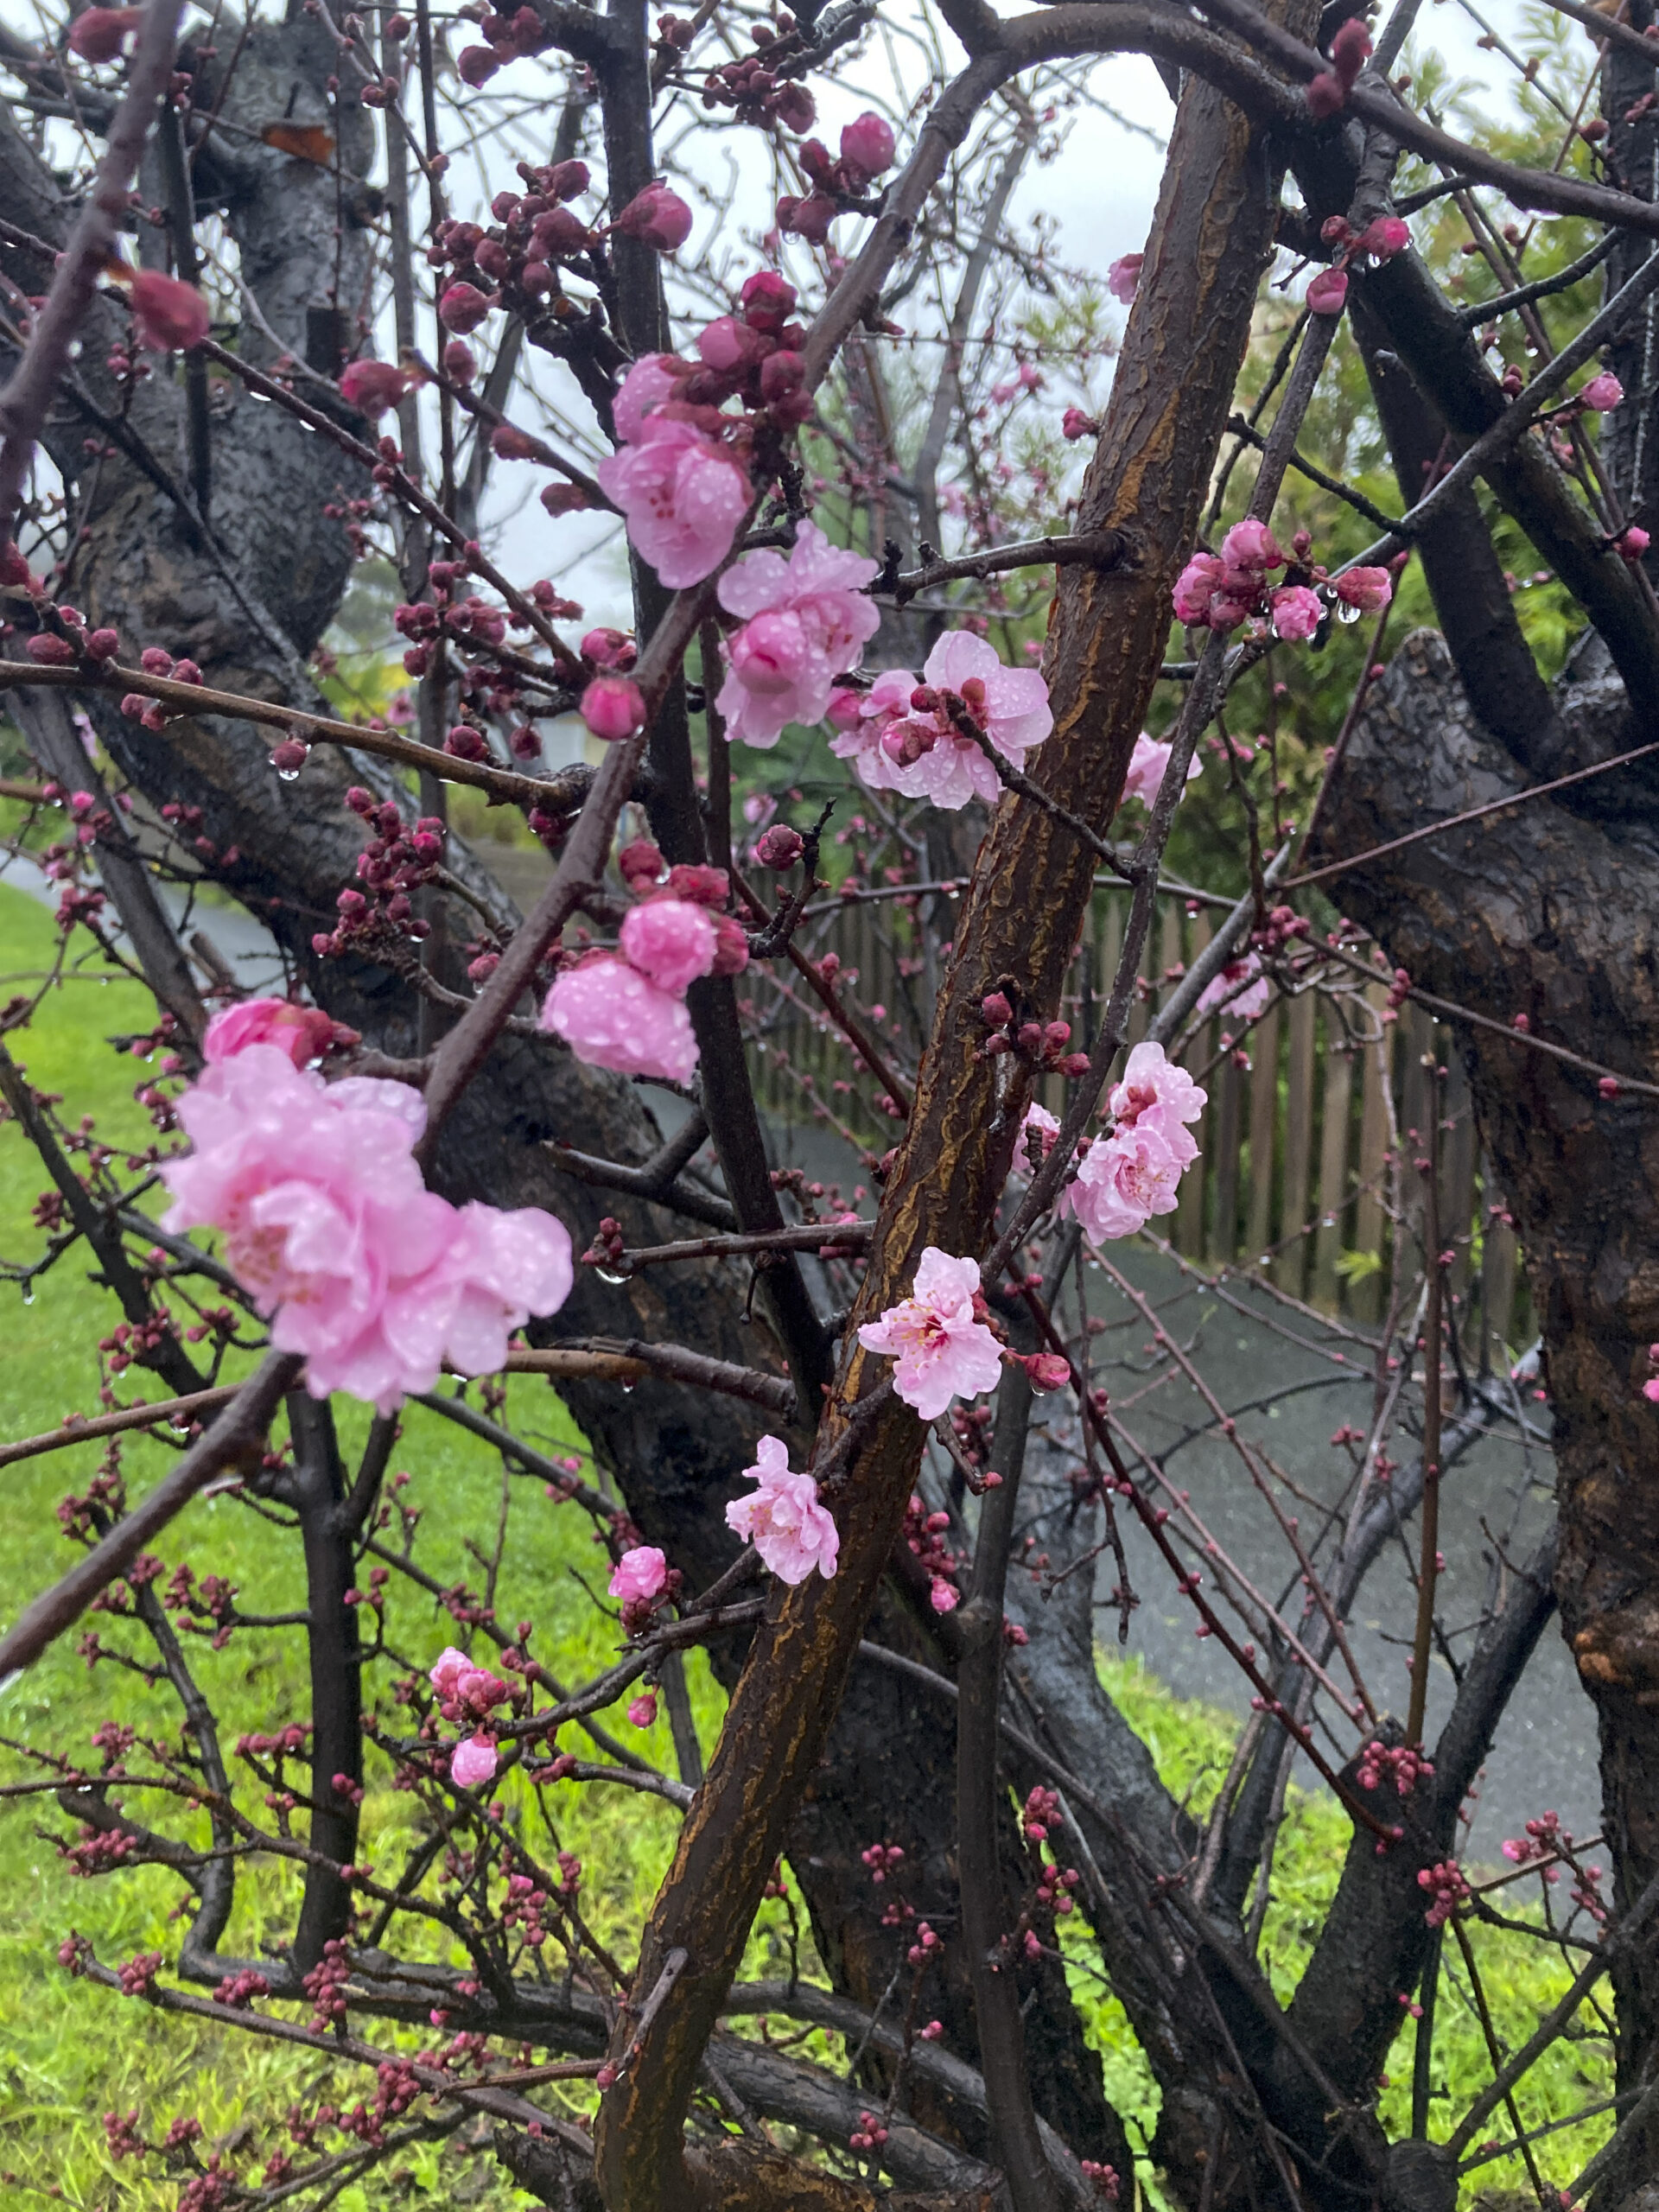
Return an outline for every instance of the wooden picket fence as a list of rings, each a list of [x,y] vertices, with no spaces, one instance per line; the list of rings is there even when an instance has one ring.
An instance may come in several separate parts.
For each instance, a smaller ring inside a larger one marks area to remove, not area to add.
[[[1408,1240],[1401,1274],[1408,1288],[1421,1266],[1421,1227],[1430,1088],[1424,1057],[1433,1050],[1445,1069],[1436,1190],[1443,1246],[1453,1253],[1448,1281],[1471,1354],[1487,1332],[1494,1364],[1535,1335],[1514,1233],[1478,1149],[1465,1072],[1449,1029],[1411,1005],[1385,1024],[1386,988],[1376,983],[1338,1003],[1314,989],[1274,1003],[1241,1040],[1249,1065],[1220,1047],[1221,1022],[1212,1017],[1193,1038],[1182,1058],[1210,1096],[1196,1133],[1202,1155],[1184,1177],[1178,1211],[1153,1224],[1182,1255],[1206,1268],[1248,1268],[1321,1309],[1374,1325],[1385,1313],[1397,1233],[1389,1203],[1397,1183]],[[886,1150],[898,1132],[860,1107],[846,1048],[801,977],[785,973],[779,983],[759,978],[749,1008],[761,1043],[757,1084],[762,1105],[778,1123],[825,1125],[864,1149]],[[830,950],[856,979],[849,996],[882,1035],[912,1034],[934,994],[936,951],[912,933],[893,901],[854,902],[810,923],[800,942],[816,958]],[[1210,918],[1166,897],[1142,969],[1142,992],[1132,1019],[1131,1042],[1140,1038],[1167,990],[1210,938]],[[1098,1006],[1117,963],[1128,905],[1125,892],[1097,889],[1085,941],[1094,1006]],[[1405,1162],[1397,1179],[1392,1166],[1390,1101]],[[1092,1026],[1092,1007],[1067,1007],[1079,1036]],[[1039,1094],[1057,1111],[1063,1086],[1051,1081]]]

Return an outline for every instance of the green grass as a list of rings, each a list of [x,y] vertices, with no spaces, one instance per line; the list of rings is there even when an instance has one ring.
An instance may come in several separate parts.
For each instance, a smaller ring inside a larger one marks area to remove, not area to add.
[[[70,1833],[49,1797],[0,1801],[0,2204],[32,2202],[49,2185],[76,2206],[171,2212],[181,2179],[108,2158],[100,2115],[135,2107],[152,2139],[179,2115],[200,2120],[208,2143],[231,2141],[251,2178],[283,2140],[286,2107],[316,2094],[328,2070],[318,2061],[216,2026],[160,2017],[61,1972],[55,1948],[71,1926],[89,1936],[106,1962],[176,1948],[178,1885],[158,1869],[79,1881],[37,1830]],[[599,1669],[615,1650],[614,1624],[592,1602],[605,1568],[585,1517],[548,1501],[537,1482],[511,1484],[498,1606],[504,1621],[533,1620],[537,1648],[564,1681]],[[149,1134],[132,1088],[153,1071],[111,1051],[107,1038],[148,1026],[149,1005],[136,985],[86,972],[66,978],[10,1047],[36,1084],[63,1095],[70,1124],[90,1113],[106,1140],[137,1145]],[[97,1340],[119,1315],[73,1249],[24,1304],[16,1293],[0,1341],[0,1436],[15,1439],[98,1408]],[[542,1831],[522,1786],[505,1792],[540,1857],[563,1847],[582,1858],[588,1918],[624,1959],[673,1847],[672,1809],[636,1793],[563,1784],[545,1793],[556,1835]],[[481,1580],[467,1537],[491,1543],[503,1506],[503,1471],[492,1453],[423,1409],[412,1408],[391,1465],[412,1477],[403,1496],[423,1508],[419,1560],[443,1582]],[[92,1762],[91,1732],[107,1717],[175,1731],[177,1708],[130,1675],[82,1664],[71,1636],[0,1695],[0,1736]],[[1275,1865],[1263,1955],[1281,1998],[1293,1991],[1339,1872],[1348,1823],[1327,1799],[1293,1792]],[[287,1611],[302,1594],[293,1544],[232,1498],[197,1503],[158,1547],[168,1570],[181,1559],[236,1582],[246,1611]],[[1234,1724],[1230,1716],[1173,1697],[1140,1665],[1103,1660],[1103,1678],[1173,1789],[1205,1811],[1226,1770]],[[304,1659],[295,1631],[240,1631],[222,1652],[191,1652],[226,1738],[305,1713]],[[54,1509],[98,1467],[99,1446],[84,1443],[3,1470],[10,1611],[71,1560]],[[487,2154],[456,2144],[415,2148],[336,2201],[348,2212],[414,2203],[527,2206]],[[1072,1986],[1113,2099],[1145,2139],[1156,2125],[1158,2094],[1118,2003],[1087,1970],[1086,1929],[1069,1934]],[[1566,1969],[1526,1940],[1478,1928],[1473,1938],[1501,2037],[1516,2044],[1566,1984]],[[1484,2045],[1465,1995],[1454,1984],[1444,1995],[1436,2040],[1437,2126],[1489,2076]],[[1520,2109],[1531,2126],[1605,2094],[1604,2047],[1582,2042],[1557,2047],[1526,2080]],[[0,1255],[16,1262],[40,1247],[30,1211],[47,1179],[15,1127],[0,1127]],[[0,1001],[53,964],[52,923],[41,907],[0,885]],[[226,1949],[253,1953],[290,1925],[295,1891],[283,1866],[269,1860],[245,1870]],[[397,1871],[418,1808],[372,1768],[360,1857],[381,1873]],[[391,1611],[391,1642],[408,1663],[428,1665],[454,1625],[429,1599],[403,1588]],[[532,1379],[512,1382],[510,1417],[522,1433],[559,1452],[582,1448],[556,1397]],[[1570,2179],[1607,2130],[1599,2120],[1541,2145],[1540,2163],[1552,2181]],[[784,1907],[764,1907],[743,1972],[753,1977],[785,1970]],[[1391,2133],[1406,2126],[1414,2033],[1408,2023],[1392,2056],[1381,2110]],[[140,1440],[126,1445],[122,1466],[135,1492],[162,1471],[167,1447]],[[719,1726],[721,1696],[696,1656],[692,1692],[706,1745]],[[1512,2188],[1525,2179],[1512,2159],[1482,2171],[1478,2189]],[[665,1719],[641,1746],[672,1771]],[[329,2094],[363,2094],[366,2077],[342,2068]],[[164,1395],[153,1378],[128,1374],[121,1396]],[[16,1751],[0,1751],[0,1783],[30,1773]],[[346,1447],[360,1441],[365,1421],[352,1409],[340,1414]],[[573,2113],[589,2101],[579,2085],[564,2100]]]

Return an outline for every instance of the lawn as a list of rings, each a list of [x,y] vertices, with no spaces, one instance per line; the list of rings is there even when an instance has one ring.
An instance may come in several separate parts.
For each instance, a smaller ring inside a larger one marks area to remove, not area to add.
[[[72,1927],[89,1937],[106,1963],[177,1946],[177,1882],[155,1868],[79,1880],[48,1840],[72,1833],[48,1796],[0,1797],[0,2185],[5,2203],[37,2202],[48,2190],[74,2205],[171,2212],[187,2177],[111,2159],[101,2115],[135,2109],[152,2140],[178,2118],[194,2119],[249,2180],[285,2141],[286,2110],[320,2094],[320,2062],[228,2031],[152,2014],[60,1970],[56,1948]],[[469,1535],[492,1545],[505,1516],[497,1606],[503,1619],[535,1621],[537,1648],[566,1681],[601,1668],[616,1648],[615,1624],[594,1601],[604,1569],[586,1519],[547,1498],[540,1482],[506,1478],[497,1455],[423,1408],[410,1408],[391,1465],[411,1478],[402,1497],[423,1507],[421,1563],[442,1583],[482,1579]],[[138,987],[94,968],[66,976],[10,1048],[35,1085],[61,1095],[70,1124],[90,1114],[107,1142],[142,1142],[149,1127],[131,1093],[149,1071],[106,1040],[148,1027],[150,1008]],[[23,1300],[17,1294],[0,1349],[0,1439],[38,1433],[98,1407],[97,1339],[120,1317],[75,1248]],[[624,1955],[673,1845],[675,1815],[652,1797],[560,1783],[548,1792],[556,1837],[537,1836],[538,1853],[563,1847],[582,1858],[588,1916]],[[92,1732],[107,1719],[173,1732],[178,1709],[133,1675],[85,1666],[70,1636],[0,1694],[0,1738],[92,1763]],[[236,1583],[245,1611],[282,1613],[302,1597],[296,1548],[232,1497],[194,1505],[159,1548],[168,1573],[181,1560]],[[1277,1987],[1288,1997],[1335,1884],[1347,1824],[1328,1800],[1292,1793],[1264,1944]],[[199,1638],[191,1656],[227,1738],[305,1714],[304,1656],[296,1631],[241,1630],[217,1653]],[[10,1611],[60,1573],[73,1556],[55,1518],[58,1502],[96,1471],[100,1446],[84,1443],[4,1469]],[[1233,1723],[1228,1716],[1178,1701],[1135,1665],[1111,1661],[1104,1676],[1173,1787],[1202,1809],[1226,1768]],[[409,2203],[528,2205],[467,2129],[443,2146],[418,2145],[334,2201],[350,2212]],[[1119,2107],[1147,2133],[1156,2121],[1157,2094],[1116,2002],[1090,1973],[1083,1941],[1071,1943],[1073,1987]],[[1523,1940],[1481,1929],[1474,1936],[1501,2037],[1517,2042],[1565,1984],[1565,1969]],[[1531,2126],[1605,2093],[1601,2044],[1560,2045],[1528,2078],[1520,2108]],[[32,1209],[47,1178],[17,1129],[0,1126],[0,1258],[16,1262],[40,1249]],[[0,885],[0,996],[29,988],[54,958],[50,916],[21,893]],[[1452,2094],[1435,2112],[1452,2112],[1488,2075],[1484,2047],[1467,1994],[1454,1981],[1440,2007],[1434,2072]],[[245,1872],[226,1948],[249,1954],[283,1933],[293,1894],[283,1868],[270,1862]],[[394,1871],[413,1833],[414,1802],[371,1770],[361,1859]],[[510,1418],[522,1434],[558,1454],[582,1449],[556,1397],[530,1378],[512,1383]],[[429,1664],[455,1625],[435,1603],[405,1590],[392,1613],[392,1641],[407,1664]],[[1567,2132],[1541,2147],[1547,2177],[1570,2179],[1606,2130],[1600,2120]],[[1391,2133],[1402,2132],[1412,2065],[1410,2029],[1396,2047],[1382,2107]],[[168,1447],[147,1439],[125,1445],[122,1471],[136,1492],[163,1470]],[[705,1745],[719,1728],[720,1697],[699,1658],[690,1671]],[[767,1906],[747,1970],[779,1972],[780,1907]],[[11,1747],[0,1752],[0,1783],[22,1783],[31,1770]],[[663,1719],[641,1745],[671,1772],[673,1756]],[[123,1400],[165,1392],[134,1370],[119,1384]],[[1482,2171],[1475,2186],[1522,2178],[1508,2160]],[[340,1414],[344,1441],[360,1442],[365,1421]],[[360,2094],[362,2079],[335,2075],[338,2090]],[[582,2111],[586,2092],[575,2087],[565,2108]]]

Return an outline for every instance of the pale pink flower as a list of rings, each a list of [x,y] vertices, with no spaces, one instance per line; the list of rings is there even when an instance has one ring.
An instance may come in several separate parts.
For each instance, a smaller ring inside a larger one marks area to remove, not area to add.
[[[1391,603],[1393,594],[1392,579],[1387,568],[1358,567],[1349,569],[1334,581],[1337,597],[1344,604],[1369,613],[1380,612]]]
[[[894,1385],[897,1395],[925,1420],[938,1418],[957,1395],[970,1396],[995,1388],[1001,1372],[1001,1349],[990,1329],[976,1317],[975,1300],[980,1287],[979,1267],[972,1258],[952,1256],[930,1244],[921,1255],[911,1297],[884,1311],[878,1322],[860,1326],[860,1341],[866,1349],[895,1357]]]
[[[1052,1114],[1034,1101],[1027,1108],[1014,1148],[1014,1172],[1022,1177],[1029,1172],[1030,1137],[1034,1131],[1039,1140],[1040,1162],[1046,1162],[1059,1130],[1059,1122]]]
[[[692,372],[690,365],[672,354],[646,354],[632,363],[622,378],[613,402],[613,416],[618,436],[629,445],[641,442],[647,435],[647,423],[656,409],[675,397],[683,379]]]
[[[1324,605],[1316,593],[1305,586],[1281,587],[1271,594],[1272,622],[1276,635],[1287,641],[1305,641],[1314,635],[1325,613]]]
[[[1624,389],[1618,378],[1611,372],[1603,371],[1592,378],[1581,390],[1578,396],[1581,405],[1593,411],[1607,411],[1620,406],[1624,397]]]
[[[209,1226],[224,1235],[226,1260],[270,1323],[273,1345],[306,1357],[306,1387],[317,1397],[340,1389],[391,1413],[404,1395],[431,1389],[445,1360],[469,1373],[502,1365],[508,1332],[529,1315],[556,1311],[572,1282],[569,1236],[558,1221],[535,1211],[505,1216],[480,1205],[457,1211],[425,1188],[411,1150],[425,1123],[422,1096],[404,1084],[355,1077],[332,1086],[294,1065],[284,1046],[258,1041],[209,1066],[177,1109],[194,1148],[162,1170],[175,1200],[163,1221],[173,1230]]]
[[[1108,288],[1113,298],[1128,306],[1134,301],[1144,264],[1144,253],[1137,252],[1120,257],[1109,264],[1108,273]]]
[[[1125,799],[1137,799],[1149,809],[1158,795],[1173,748],[1173,742],[1157,741],[1143,732],[1136,740],[1125,782],[1123,796]],[[1203,762],[1195,752],[1188,765],[1185,779],[1188,784],[1202,772]]]
[[[1108,1103],[1118,1128],[1132,1126],[1150,1116],[1177,1133],[1180,1142],[1191,1145],[1179,1125],[1197,1122],[1207,1102],[1207,1093],[1179,1065],[1169,1061],[1161,1044],[1145,1040],[1131,1049],[1122,1076],[1109,1093]],[[1190,1149],[1185,1158],[1197,1156]]]
[[[622,921],[620,946],[627,961],[660,990],[682,995],[692,980],[709,975],[714,968],[718,939],[715,924],[706,908],[688,900],[666,897],[651,899],[632,908]]]
[[[542,1026],[563,1038],[581,1061],[622,1073],[686,1082],[696,1068],[699,1050],[683,999],[662,989],[621,957],[601,952],[562,972],[554,982],[543,1007]]]
[[[1271,997],[1271,980],[1263,974],[1258,957],[1252,952],[1242,959],[1228,963],[1201,993],[1194,1012],[1200,1015],[1222,1008],[1229,1018],[1251,1021],[1265,1011]]]
[[[938,696],[938,704],[918,704],[914,691],[904,715],[890,721],[879,740],[888,765],[888,788],[953,811],[976,798],[994,805],[1002,791],[995,769],[978,746],[958,732],[954,715],[964,712],[1005,757],[1020,766],[1027,751],[1041,743],[1053,727],[1046,683],[1035,669],[1007,669],[986,641],[966,630],[950,632],[939,639],[928,657],[919,692]]]
[[[486,1784],[494,1777],[499,1763],[495,1745],[488,1736],[476,1733],[457,1744],[452,1758],[450,1770],[451,1781],[460,1788],[472,1788]]]
[[[327,1014],[272,997],[245,1001],[220,1010],[209,1020],[202,1039],[202,1057],[211,1064],[227,1060],[251,1045],[271,1045],[286,1054],[295,1066],[302,1068],[320,1057],[334,1037],[334,1025]]]
[[[1189,626],[1198,626],[1208,625],[1210,607],[1220,589],[1224,565],[1217,556],[1201,551],[1192,556],[1184,567],[1174,586],[1174,611],[1177,620]]]
[[[1074,1212],[1085,1234],[1095,1243],[1112,1241],[1136,1234],[1151,1217],[1174,1210],[1183,1163],[1168,1141],[1169,1125],[1147,1119],[1120,1128],[1108,1139],[1094,1142],[1083,1161],[1075,1179],[1065,1191],[1057,1211]],[[1189,1157],[1197,1154],[1188,1137]]]
[[[743,1471],[759,1485],[753,1494],[728,1503],[725,1516],[728,1527],[752,1543],[767,1568],[791,1586],[804,1582],[815,1569],[828,1580],[836,1572],[840,1538],[833,1517],[817,1501],[817,1485],[810,1475],[789,1471],[787,1447],[780,1439],[766,1435],[757,1445],[757,1463]]]
[[[657,414],[642,422],[640,439],[600,462],[595,473],[603,489],[624,513],[630,541],[666,586],[677,589],[701,582],[719,567],[751,502],[749,479],[728,450],[690,423]]]
[[[880,626],[880,612],[860,588],[874,580],[880,565],[872,558],[834,547],[814,524],[803,522],[787,560],[774,551],[759,550],[740,560],[721,577],[716,594],[726,611],[747,619],[728,645],[728,673],[717,701],[729,737],[761,748],[772,746],[789,723],[816,723],[828,712],[836,677],[856,667],[864,645]]]
[[[625,1552],[614,1569],[608,1585],[609,1593],[628,1604],[645,1603],[656,1597],[664,1587],[667,1571],[665,1557],[660,1548],[639,1545]]]
[[[456,1685],[461,1675],[469,1670],[473,1663],[466,1654],[453,1646],[445,1649],[429,1672],[429,1678],[446,1702],[456,1696]]]
[[[882,671],[865,695],[848,688],[833,691],[827,711],[838,733],[830,740],[830,750],[838,757],[850,760],[861,783],[873,791],[893,791],[895,769],[881,742],[888,729],[908,712],[910,698],[917,679],[906,670]]]

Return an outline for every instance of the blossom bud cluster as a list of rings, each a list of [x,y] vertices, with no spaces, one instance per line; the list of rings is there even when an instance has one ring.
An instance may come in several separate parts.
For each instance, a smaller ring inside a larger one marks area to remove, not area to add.
[[[429,933],[430,924],[414,913],[412,893],[433,880],[442,856],[445,826],[437,817],[423,817],[410,826],[393,801],[378,801],[364,787],[352,786],[345,795],[345,804],[374,832],[357,861],[358,886],[343,888],[335,899],[340,918],[333,931],[313,935],[313,951],[327,958],[390,933],[400,938],[417,941]]]
[[[1440,1928],[1471,1894],[1467,1882],[1455,1858],[1420,1871],[1417,1877],[1418,1885],[1431,1898],[1425,1917],[1428,1928]]]
[[[1227,632],[1249,620],[1267,626],[1281,639],[1303,642],[1313,637],[1325,616],[1327,596],[1343,620],[1357,620],[1361,613],[1379,612],[1391,602],[1394,580],[1387,568],[1355,568],[1332,582],[1323,568],[1307,562],[1311,542],[1300,531],[1287,556],[1265,524],[1251,519],[1235,524],[1225,535],[1219,556],[1199,551],[1188,561],[1175,585],[1174,610],[1178,619],[1189,626]],[[1286,582],[1274,586],[1268,579],[1274,569],[1289,567]]]
[[[817,139],[807,140],[800,150],[800,164],[813,189],[807,196],[784,195],[778,200],[778,227],[817,245],[826,242],[831,223],[840,213],[858,208],[870,185],[893,165],[896,145],[891,127],[874,112],[866,111],[842,130],[838,160]]]
[[[1363,20],[1353,16],[1343,22],[1332,40],[1331,48],[1332,69],[1316,74],[1308,85],[1306,95],[1308,108],[1315,118],[1322,121],[1339,112],[1346,104],[1350,91],[1374,48]]]
[[[777,29],[764,22],[753,26],[752,35],[757,53],[738,57],[709,71],[702,90],[702,104],[707,109],[733,108],[738,120],[753,125],[776,122],[798,134],[810,129],[817,118],[816,104],[807,87],[785,73],[810,49],[790,18],[781,17]],[[678,51],[690,44],[693,29],[689,22],[666,16],[658,19],[659,38],[664,45]]]
[[[1318,273],[1308,286],[1307,304],[1313,314],[1332,316],[1340,315],[1346,301],[1349,269],[1356,264],[1369,265],[1384,264],[1410,245],[1409,226],[1398,216],[1380,216],[1357,232],[1344,216],[1329,217],[1321,227],[1321,239],[1337,251],[1333,263]]]
[[[918,1494],[912,1493],[906,1505],[903,1541],[930,1578],[930,1602],[933,1611],[944,1614],[955,1610],[961,1602],[961,1593],[955,1579],[963,1563],[944,1539],[951,1517],[942,1510],[930,1511]]]
[[[1389,1779],[1401,1799],[1410,1797],[1420,1780],[1433,1776],[1433,1764],[1424,1757],[1420,1748],[1404,1744],[1389,1746],[1373,1738],[1364,1747],[1355,1771],[1355,1779],[1362,1789],[1374,1791]]]
[[[684,1001],[690,984],[702,976],[737,974],[748,963],[747,938],[735,918],[719,911],[728,904],[730,885],[725,870],[682,864],[665,873],[658,848],[642,840],[625,849],[619,865],[639,901],[623,920],[618,951],[595,950],[582,955],[556,976],[543,1004],[541,1026],[563,1038],[581,1061],[619,1072],[685,1082],[696,1066],[699,1049]]]
[[[979,1049],[982,1058],[1015,1053],[1037,1072],[1055,1072],[1069,1077],[1079,1077],[1088,1072],[1089,1057],[1086,1052],[1069,1051],[1071,1035],[1071,1025],[1061,1019],[1046,1024],[1033,1020],[1016,1022],[1014,1007],[1006,995],[1000,991],[988,994],[982,1001],[980,1011],[991,1033]]]

